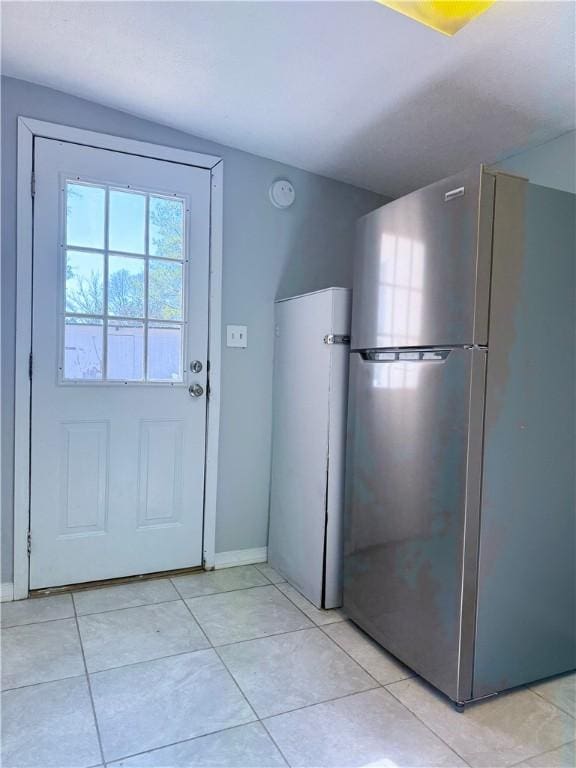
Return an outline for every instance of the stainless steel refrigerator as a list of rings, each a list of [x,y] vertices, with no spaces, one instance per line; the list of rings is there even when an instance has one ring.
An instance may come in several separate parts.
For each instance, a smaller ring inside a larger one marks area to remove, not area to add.
[[[470,170],[394,201],[360,220],[354,278],[348,419],[345,519],[344,610],[376,641],[460,705],[518,685],[573,669],[576,665],[575,522],[574,474],[575,460],[575,196],[482,168]]]

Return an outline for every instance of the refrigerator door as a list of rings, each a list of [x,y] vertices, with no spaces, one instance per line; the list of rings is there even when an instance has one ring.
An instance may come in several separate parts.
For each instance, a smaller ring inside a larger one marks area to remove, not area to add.
[[[394,655],[457,702],[470,699],[472,665],[482,430],[486,351],[455,349],[435,351],[351,353],[348,424],[344,568],[344,610],[357,624]]]
[[[493,176],[476,167],[392,202],[362,218],[358,225],[355,267],[351,349],[478,344],[487,344],[487,332],[494,184]]]

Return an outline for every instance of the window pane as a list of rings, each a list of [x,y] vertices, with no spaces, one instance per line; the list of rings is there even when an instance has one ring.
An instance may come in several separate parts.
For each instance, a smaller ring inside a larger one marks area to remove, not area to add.
[[[130,321],[109,321],[108,328],[107,373],[107,379],[132,381],[143,380],[144,358],[144,327],[142,323]]]
[[[105,209],[105,192],[104,188],[89,185],[66,183],[66,230],[67,244],[72,245],[100,249],[104,249]]]
[[[67,317],[65,323],[64,378],[70,380],[97,380],[102,378],[103,340],[103,320],[92,318],[77,318]]]
[[[178,325],[155,323],[149,325],[148,332],[148,379],[158,381],[182,381],[182,327]]]
[[[162,256],[168,258],[183,259],[183,233],[184,209],[182,200],[151,197],[149,207],[149,255]]]
[[[145,195],[115,190],[111,190],[109,205],[109,246],[111,250],[145,254],[145,211],[146,199]]]
[[[103,254],[72,251],[68,250],[66,256],[66,311],[75,313],[90,314],[103,314],[103,305],[104,259]]]
[[[144,318],[144,279],[145,261],[142,259],[112,255],[109,257],[108,278],[108,314],[113,316],[136,317]]]
[[[182,320],[182,265],[178,263],[149,259],[148,311],[148,317],[160,320]]]

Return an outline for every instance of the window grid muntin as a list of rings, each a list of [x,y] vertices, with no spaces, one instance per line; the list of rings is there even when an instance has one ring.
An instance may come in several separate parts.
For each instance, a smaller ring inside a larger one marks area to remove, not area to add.
[[[63,230],[64,236],[62,246],[63,275],[66,276],[66,261],[68,251],[102,254],[104,260],[103,279],[103,314],[68,312],[66,306],[66,279],[60,296],[63,303],[61,330],[62,346],[62,354],[60,366],[60,381],[73,384],[120,384],[182,385],[184,381],[184,354],[187,336],[188,278],[189,260],[187,256],[189,219],[186,198],[177,194],[166,194],[152,190],[137,189],[129,185],[121,186],[66,177],[63,186]],[[85,246],[67,245],[68,211],[67,207],[68,189],[69,184],[80,186],[93,187],[105,189],[104,234],[104,249],[99,249]],[[80,379],[66,378],[65,371],[66,317],[74,318],[102,320],[102,376],[98,379]],[[144,317],[110,316],[108,312],[108,299],[109,257],[115,255],[141,259],[145,263],[144,274]],[[116,250],[110,251],[109,243],[110,190],[145,195],[145,254],[133,253]],[[128,321],[143,323],[144,330],[143,379],[108,379],[108,328],[110,320],[122,322]],[[182,207],[182,225],[181,229],[182,243],[180,259],[150,254],[149,230],[150,197],[169,200],[178,200]],[[174,320],[149,317],[149,265],[151,259],[181,265],[181,320]],[[148,337],[150,324],[160,324],[180,329],[179,379],[148,379],[148,353],[149,341]]]

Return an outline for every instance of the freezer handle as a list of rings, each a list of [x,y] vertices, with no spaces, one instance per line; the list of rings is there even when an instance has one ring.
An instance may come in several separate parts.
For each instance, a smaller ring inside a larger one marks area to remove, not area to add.
[[[451,351],[450,349],[427,349],[425,350],[392,350],[388,351],[376,350],[365,350],[361,352],[362,359],[369,362],[385,363],[402,362],[422,362],[441,363],[446,361]]]

